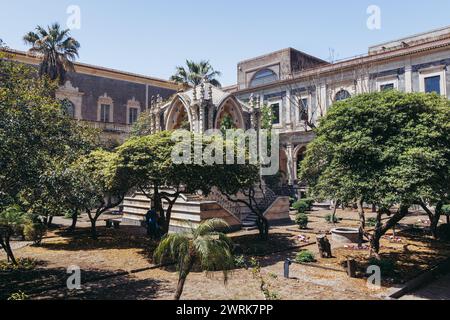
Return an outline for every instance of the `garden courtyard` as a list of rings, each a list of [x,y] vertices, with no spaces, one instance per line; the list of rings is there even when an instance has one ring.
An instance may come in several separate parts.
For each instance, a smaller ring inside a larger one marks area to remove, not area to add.
[[[236,248],[237,268],[230,273],[228,281],[224,286],[222,273],[193,271],[187,278],[182,298],[188,300],[216,299],[235,300],[260,299],[307,300],[364,300],[385,299],[408,281],[448,258],[450,254],[450,243],[432,240],[426,233],[427,216],[413,213],[398,226],[395,239],[389,232],[381,241],[382,273],[382,284],[380,289],[369,289],[364,271],[368,264],[368,248],[336,244],[331,240],[333,257],[329,259],[319,258],[316,235],[328,233],[335,226],[326,221],[326,216],[330,214],[329,210],[317,209],[308,213],[309,220],[308,229],[302,231],[293,223],[271,228],[269,241],[260,241],[257,231],[241,231],[229,234]],[[26,242],[12,242],[17,258],[30,259],[24,270],[1,271],[0,299],[6,299],[14,293],[23,292],[30,299],[116,299],[121,300],[172,299],[178,280],[178,274],[174,266],[157,267],[152,260],[153,252],[157,244],[152,242],[146,237],[144,228],[124,225],[117,229],[106,229],[104,220],[112,216],[105,215],[99,223],[99,239],[95,241],[89,238],[89,220],[84,215],[80,219],[76,232],[69,235],[65,230],[72,221],[58,216],[54,221],[55,227],[48,233],[39,246]],[[295,260],[297,253],[305,249],[314,254],[316,262],[290,265],[290,279],[283,277],[284,261],[288,258]],[[67,268],[74,265],[81,267],[81,290],[68,290],[66,286]],[[359,222],[355,210],[337,211],[338,227],[357,227]],[[345,262],[348,257],[355,259],[358,265],[357,278],[349,278],[345,270]],[[7,257],[1,252],[0,261]]]

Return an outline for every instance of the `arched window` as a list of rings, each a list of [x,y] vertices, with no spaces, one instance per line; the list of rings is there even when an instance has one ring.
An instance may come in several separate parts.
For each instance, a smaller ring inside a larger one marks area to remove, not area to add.
[[[68,116],[74,118],[75,116],[75,106],[71,101],[67,99],[63,99],[61,102],[61,108],[63,113]]]
[[[350,93],[346,90],[340,90],[340,91],[336,93],[335,97],[335,101],[341,101],[345,100],[349,98],[351,98],[351,97]]]
[[[251,82],[250,87],[254,87],[258,86],[277,81],[278,80],[278,76],[271,70],[267,69],[263,69],[263,70],[258,71],[254,76]]]

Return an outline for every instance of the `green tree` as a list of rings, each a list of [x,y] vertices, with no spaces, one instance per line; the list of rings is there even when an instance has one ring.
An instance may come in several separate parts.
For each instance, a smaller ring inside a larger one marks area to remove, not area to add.
[[[448,187],[448,144],[449,102],[436,95],[418,94],[408,94],[391,91],[380,93],[363,94],[347,100],[336,103],[322,120],[316,131],[317,137],[309,146],[299,175],[308,182],[313,195],[320,199],[339,199],[346,203],[357,203],[361,222],[361,230],[370,241],[373,255],[379,256],[379,239],[407,215],[409,207],[423,199],[437,199],[446,193],[441,191]],[[365,217],[363,207],[363,202],[376,204],[378,208],[377,221],[374,231],[370,233],[365,230]],[[413,177],[419,170],[427,170],[423,174]],[[439,182],[436,177],[447,172]],[[388,214],[388,220],[381,219]]]
[[[18,206],[16,204],[15,206],[11,206],[1,211],[0,212],[0,247],[4,250],[6,254],[8,259],[15,265],[17,265],[17,262],[13,253],[12,249],[10,245],[10,240],[12,236],[20,234],[26,224],[30,222],[29,216]]]
[[[221,76],[221,72],[214,70],[209,61],[202,60],[198,63],[190,60],[186,60],[186,64],[187,68],[179,65],[176,69],[176,73],[171,78],[171,80],[181,84],[192,86],[196,86],[200,85],[203,80],[206,80],[216,87],[221,87],[220,82],[216,78]]]
[[[195,193],[201,189],[206,195],[212,187],[209,176],[208,178],[209,167],[203,164],[174,164],[172,156],[175,145],[171,132],[163,131],[152,135],[141,137],[136,137],[127,141],[121,146],[117,150],[122,175],[127,176],[131,185],[145,194],[153,202],[154,208],[158,213],[159,217],[159,225],[161,226],[163,235],[169,231],[172,209],[182,192],[187,193]],[[168,207],[164,209],[162,201],[167,201]]]
[[[52,80],[58,80],[60,84],[65,84],[66,74],[69,71],[74,71],[74,62],[77,57],[80,46],[79,42],[70,36],[70,30],[68,29],[62,30],[60,25],[57,22],[46,28],[37,25],[35,32],[30,32],[25,35],[24,38],[25,43],[31,45],[30,52],[37,54],[42,57],[42,61],[40,65],[39,74],[41,75],[46,75]]]
[[[130,181],[123,171],[119,169],[118,157],[116,153],[102,150],[95,150],[87,156],[83,156],[74,166],[74,169],[84,174],[82,181],[84,187],[83,191],[85,199],[89,200],[85,208],[91,223],[91,235],[93,239],[97,239],[96,223],[99,217],[104,213],[114,208],[120,204],[130,189]]]
[[[174,234],[169,234],[164,237],[155,251],[154,256],[155,263],[162,263],[168,260],[176,262],[179,273],[179,280],[175,296],[175,300],[179,300],[182,294],[185,282],[188,275],[196,264],[204,271],[223,271],[225,284],[228,278],[228,273],[234,266],[234,258],[232,252],[232,242],[224,233],[220,232],[229,228],[225,221],[218,219],[213,219],[204,222],[196,229],[193,228],[186,232]]]
[[[0,209],[16,204],[23,206],[23,202],[34,203],[40,198],[39,193],[49,193],[52,182],[56,165],[67,166],[81,154],[85,153],[90,149],[95,138],[95,133],[88,129],[81,126],[61,112],[60,103],[51,96],[56,88],[55,84],[44,78],[39,80],[34,69],[29,66],[12,62],[4,59],[0,59],[0,143],[3,147],[0,151]]]

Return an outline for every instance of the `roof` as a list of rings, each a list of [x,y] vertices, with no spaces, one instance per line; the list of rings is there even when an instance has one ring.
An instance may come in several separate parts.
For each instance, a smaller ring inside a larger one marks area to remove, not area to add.
[[[158,83],[164,86],[174,90],[178,89],[179,85],[172,81],[162,79],[134,73],[93,65],[88,64],[79,62],[75,62],[74,65],[77,72],[83,73],[83,71],[88,69],[94,72],[99,71],[103,73],[115,74],[119,76],[123,76],[135,78],[143,80],[145,82],[151,82],[157,85]],[[19,57],[26,58],[27,62],[37,64],[39,63],[39,57],[30,53],[13,49],[7,48],[5,49],[0,49],[7,52]]]
[[[384,60],[393,59],[405,56],[443,48],[450,47],[450,34],[447,34],[438,38],[428,39],[428,41],[415,43],[407,46],[396,47],[390,50],[383,51],[342,60],[336,62],[331,64],[323,65],[294,73],[293,76],[288,79],[283,79],[266,85],[262,85],[258,87],[247,88],[236,91],[239,93],[244,93],[253,91],[258,88],[259,90],[272,87],[275,85],[279,86],[292,83],[310,77],[320,75],[325,75],[337,71],[341,71],[357,67],[363,64],[377,63]],[[234,88],[230,86],[231,89]]]

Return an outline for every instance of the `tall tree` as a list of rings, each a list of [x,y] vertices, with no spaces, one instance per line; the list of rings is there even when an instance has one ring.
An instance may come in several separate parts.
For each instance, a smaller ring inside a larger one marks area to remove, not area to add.
[[[42,61],[40,65],[39,74],[41,75],[46,75],[52,80],[58,80],[61,85],[65,83],[66,77],[66,73],[70,71],[74,71],[74,61],[79,55],[78,51],[81,46],[77,40],[70,36],[70,30],[68,29],[62,30],[60,25],[57,22],[46,28],[37,25],[35,32],[30,32],[25,35],[24,38],[25,43],[31,45],[30,52],[37,54],[42,57]]]
[[[228,277],[228,273],[234,266],[234,260],[232,252],[232,242],[225,234],[219,231],[225,231],[229,228],[225,221],[218,219],[214,219],[203,222],[197,229],[191,229],[186,232],[166,235],[161,241],[154,254],[154,259],[156,263],[162,263],[167,260],[176,261],[179,274],[179,278],[177,288],[174,299],[178,301],[181,297],[186,279],[188,275],[192,270],[195,265],[199,265],[202,270],[207,271],[223,271],[224,277],[224,282],[226,282]]]
[[[10,205],[23,204],[23,196],[35,194],[43,191],[44,180],[51,177],[56,164],[67,166],[81,154],[86,153],[91,147],[93,137],[91,130],[84,128],[62,113],[59,102],[51,96],[56,86],[47,79],[39,79],[36,75],[36,70],[32,67],[0,59],[0,143],[2,147],[0,153],[0,208],[4,208]]]
[[[317,131],[317,138],[310,144],[301,168],[300,176],[307,181],[314,196],[321,199],[338,199],[347,203],[357,202],[361,223],[361,230],[370,241],[373,254],[378,257],[380,247],[379,242],[382,236],[406,216],[411,205],[427,199],[429,203],[436,202],[437,198],[445,198],[448,194],[449,149],[448,145],[449,101],[433,94],[406,94],[393,91],[380,93],[364,94],[335,104],[321,121]],[[365,230],[365,219],[363,203],[374,203],[378,208],[376,227],[372,233]],[[386,214],[389,218],[383,223],[382,219]]]
[[[191,60],[186,60],[186,64],[187,68],[180,66],[176,67],[176,73],[171,78],[171,80],[181,84],[192,86],[196,86],[200,85],[202,81],[206,80],[216,87],[221,87],[221,83],[216,78],[221,76],[221,72],[214,70],[209,61],[203,60],[199,62],[195,62]]]
[[[97,238],[96,223],[100,216],[109,210],[114,208],[120,204],[130,189],[130,181],[128,177],[124,175],[122,170],[119,169],[118,155],[114,152],[110,152],[102,150],[96,150],[87,156],[83,156],[74,166],[74,170],[82,172],[84,176],[82,180],[84,188],[83,190],[84,198],[89,201],[85,204],[85,208],[91,223],[91,236],[95,241]]]
[[[152,135],[141,137],[136,137],[129,140],[117,149],[120,166],[123,175],[128,177],[130,183],[138,190],[144,193],[148,198],[152,200],[154,207],[159,216],[159,225],[161,226],[163,234],[168,234],[171,217],[172,208],[182,192],[189,193],[195,193],[201,189],[205,194],[209,192],[212,187],[208,173],[209,171],[207,166],[203,164],[187,163],[178,164],[173,162],[173,154],[176,143],[172,138],[172,132],[163,131]],[[169,206],[164,210],[162,201],[164,200]],[[193,145],[188,145],[189,148],[193,148]]]

